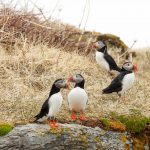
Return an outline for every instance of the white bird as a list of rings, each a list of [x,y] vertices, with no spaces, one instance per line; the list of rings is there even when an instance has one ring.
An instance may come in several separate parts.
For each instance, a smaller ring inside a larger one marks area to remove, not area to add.
[[[84,79],[82,75],[80,74],[76,74],[75,76],[71,76],[68,80],[70,81],[68,82],[73,82],[75,83],[75,87],[72,89],[68,95],[68,99],[69,107],[71,115],[71,119],[74,120],[76,120],[76,117],[75,112],[80,112],[79,119],[82,120],[86,120],[85,115],[84,117],[84,113],[88,100],[88,96],[85,90],[84,89],[85,80]]]

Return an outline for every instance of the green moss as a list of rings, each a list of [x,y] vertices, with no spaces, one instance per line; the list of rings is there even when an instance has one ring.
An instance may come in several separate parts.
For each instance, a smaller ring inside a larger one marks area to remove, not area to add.
[[[13,128],[13,126],[8,124],[1,124],[0,127],[0,136],[3,136],[10,132]]]
[[[101,118],[100,120],[102,123],[104,127],[108,129],[110,126],[110,120],[107,118]]]
[[[129,132],[134,133],[140,133],[144,131],[146,126],[146,124],[150,122],[150,118],[148,118],[142,115],[140,111],[133,109],[132,109],[128,115],[117,115],[116,113],[112,113],[113,117],[113,118],[117,119],[126,126],[126,128]]]

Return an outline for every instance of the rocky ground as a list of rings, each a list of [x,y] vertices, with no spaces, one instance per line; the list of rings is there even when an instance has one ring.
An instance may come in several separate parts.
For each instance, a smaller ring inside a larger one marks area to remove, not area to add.
[[[106,150],[110,149],[112,150],[116,149],[123,150],[126,148],[128,148],[132,147],[132,141],[128,140],[130,139],[130,135],[127,135],[126,131],[125,133],[120,133],[112,131],[105,131],[102,129],[98,127],[93,128],[75,124],[60,124],[60,126],[58,130],[49,130],[49,129],[48,125],[30,124],[26,124],[28,125],[21,125],[14,128],[10,133],[5,136],[0,138],[0,149],[7,150],[21,150],[19,149],[25,150],[29,150],[33,149],[40,150],[50,150],[48,149],[55,150],[70,150],[68,149],[75,150],[92,150],[101,149]]]

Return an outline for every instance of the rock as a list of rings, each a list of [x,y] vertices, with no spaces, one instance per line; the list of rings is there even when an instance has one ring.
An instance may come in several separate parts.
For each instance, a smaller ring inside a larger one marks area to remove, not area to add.
[[[106,150],[117,150],[115,149],[123,150],[127,147],[130,147],[130,141],[128,141],[127,137],[127,133],[121,133],[110,131],[105,131],[99,127],[93,128],[75,124],[60,124],[59,129],[57,130],[51,129],[50,131],[48,125],[44,124],[28,124],[26,125],[20,125],[14,128],[11,132],[6,135],[2,137],[0,137],[0,149],[5,150],[70,150],[68,149],[75,150],[93,150],[97,149]]]

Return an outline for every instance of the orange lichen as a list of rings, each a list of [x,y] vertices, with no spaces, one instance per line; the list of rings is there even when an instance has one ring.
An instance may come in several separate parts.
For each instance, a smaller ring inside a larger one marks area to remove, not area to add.
[[[114,130],[124,132],[126,129],[124,125],[125,124],[120,123],[122,122],[116,121],[110,121],[110,128]]]

